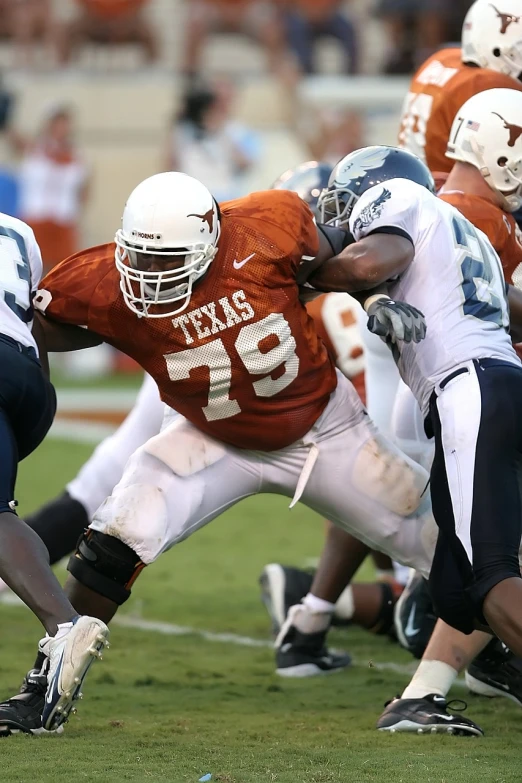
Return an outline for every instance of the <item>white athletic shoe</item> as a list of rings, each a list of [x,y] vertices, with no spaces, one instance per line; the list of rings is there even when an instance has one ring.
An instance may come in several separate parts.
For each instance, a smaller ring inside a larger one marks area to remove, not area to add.
[[[95,658],[102,658],[102,649],[108,645],[109,629],[103,622],[96,618],[85,616],[78,616],[71,623],[60,624],[58,634],[54,637],[46,637],[40,641],[39,648],[49,659],[49,666],[47,688],[42,716],[42,727],[49,731],[55,730],[67,721],[69,715],[74,708],[74,702],[81,697],[80,690],[84,679]]]

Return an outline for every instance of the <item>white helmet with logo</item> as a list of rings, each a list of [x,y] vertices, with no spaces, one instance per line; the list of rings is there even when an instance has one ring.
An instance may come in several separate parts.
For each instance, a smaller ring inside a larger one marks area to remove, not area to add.
[[[477,168],[492,189],[502,194],[505,198],[504,208],[513,212],[522,205],[522,92],[503,88],[497,88],[479,93],[468,100],[457,113],[451,129],[446,155],[450,159],[469,163]],[[521,124],[516,124],[517,118]]]
[[[493,3],[488,0],[476,0],[470,8],[465,18],[462,31],[462,62],[473,63],[481,67],[504,73],[517,80],[522,73],[522,3],[518,0],[497,0]]]
[[[167,172],[152,176],[139,184],[129,196],[123,213],[122,224],[115,237],[116,246],[115,261],[121,277],[120,287],[126,304],[136,314],[149,317],[170,317],[184,310],[189,303],[194,282],[204,275],[217,252],[220,233],[219,211],[213,196],[201,182],[187,175],[177,172]],[[151,257],[158,256],[158,261],[171,262],[172,268],[161,271],[143,271],[138,267],[141,254]],[[174,308],[161,307],[159,312],[150,312],[151,305],[175,304]]]

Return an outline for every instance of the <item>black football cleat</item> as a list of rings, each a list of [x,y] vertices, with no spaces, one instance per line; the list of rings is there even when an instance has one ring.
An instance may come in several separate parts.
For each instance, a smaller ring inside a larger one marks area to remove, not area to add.
[[[329,628],[311,633],[303,633],[293,624],[293,620],[301,609],[301,605],[296,605],[290,609],[285,622],[275,643],[276,651],[276,672],[279,676],[299,678],[330,674],[341,671],[351,664],[351,658],[347,653],[330,651],[325,644]]]
[[[31,669],[24,679],[19,694],[0,704],[0,737],[5,737],[19,733],[36,734],[63,733],[63,726],[54,732],[47,732],[42,725],[42,715],[47,687],[47,675],[37,669]]]
[[[259,578],[259,582],[261,589],[261,598],[270,616],[274,635],[277,636],[291,606],[298,604],[309,592],[313,581],[314,574],[297,568],[281,565],[277,563],[272,563],[265,566]]]
[[[437,620],[437,616],[433,608],[427,582],[420,574],[414,572],[404,590],[395,605],[394,619],[396,636],[400,644],[415,657],[421,659],[431,636]]]
[[[393,733],[406,732],[420,734],[450,734],[458,736],[483,736],[484,732],[479,726],[469,719],[449,711],[452,704],[459,702],[464,706],[458,709],[466,710],[467,704],[459,699],[447,702],[445,698],[436,694],[430,694],[423,698],[415,699],[408,699],[396,698],[386,704],[385,709],[377,722],[377,730]]]
[[[522,707],[522,659],[513,654],[499,639],[493,639],[487,646],[470,664],[465,675],[466,684],[472,693],[490,697],[504,696]]]

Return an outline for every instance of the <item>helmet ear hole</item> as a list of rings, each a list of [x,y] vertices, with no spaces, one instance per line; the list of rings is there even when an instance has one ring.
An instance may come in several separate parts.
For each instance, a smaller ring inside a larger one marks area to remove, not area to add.
[[[498,58],[499,57],[501,56],[501,52],[499,48],[497,47],[495,47],[492,51],[493,55]]]
[[[497,163],[499,166],[500,167],[505,167],[508,161],[507,157],[503,156],[502,156],[497,159]]]

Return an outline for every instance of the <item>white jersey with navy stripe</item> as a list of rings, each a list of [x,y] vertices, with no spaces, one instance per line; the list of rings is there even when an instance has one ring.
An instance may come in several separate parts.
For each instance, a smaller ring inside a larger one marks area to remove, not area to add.
[[[415,249],[415,256],[410,266],[396,279],[389,283],[390,296],[413,305],[425,315],[427,326],[426,338],[419,343],[399,343],[396,359],[401,376],[413,392],[423,411],[427,410],[428,400],[435,386],[457,367],[475,358],[496,358],[520,365],[508,333],[509,318],[505,282],[500,261],[486,235],[477,229],[452,206],[434,196],[425,188],[408,180],[394,179],[371,188],[358,200],[350,217],[350,229],[357,241],[374,232],[402,235],[410,239]]]
[[[42,274],[42,261],[41,254],[32,229],[22,221],[0,212],[0,333],[9,336],[25,346],[37,347],[31,331],[33,317],[32,298],[39,285]]]

